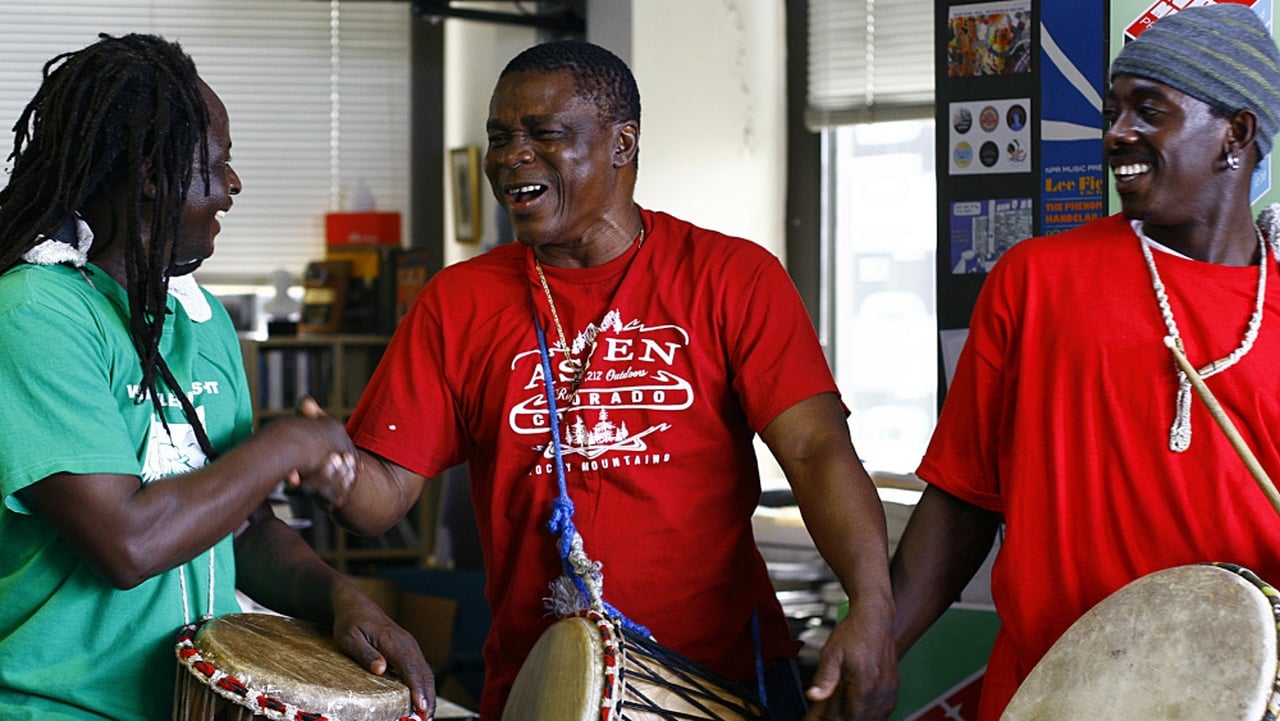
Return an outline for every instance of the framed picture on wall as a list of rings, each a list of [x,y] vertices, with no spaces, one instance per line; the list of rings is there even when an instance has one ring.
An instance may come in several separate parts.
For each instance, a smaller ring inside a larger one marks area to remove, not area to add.
[[[481,214],[479,152],[475,146],[466,146],[450,150],[450,174],[454,204],[455,232],[456,240],[461,243],[478,243],[481,236]]]

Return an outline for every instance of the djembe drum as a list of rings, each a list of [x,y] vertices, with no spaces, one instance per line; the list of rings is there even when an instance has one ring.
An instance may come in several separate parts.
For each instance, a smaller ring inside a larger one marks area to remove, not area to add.
[[[1231,564],[1202,564],[1171,568],[1141,577],[1113,593],[1077,620],[1050,649],[1023,682],[1004,712],[1002,721],[1049,721],[1113,719],[1201,719],[1217,721],[1274,721],[1280,689],[1277,677],[1277,625],[1280,621],[1280,593],[1247,570]]]
[[[293,618],[264,614],[229,614],[183,628],[177,646],[178,672],[173,709],[173,721],[237,721],[253,718],[342,721],[419,721],[422,717],[413,710],[408,687],[395,679],[369,673],[340,651],[334,642],[315,626]]]
[[[747,721],[768,718],[754,694],[741,685],[654,642],[629,632],[618,634],[613,624],[592,611],[557,621],[540,637],[518,673],[504,710],[502,721],[619,721],[700,720]]]

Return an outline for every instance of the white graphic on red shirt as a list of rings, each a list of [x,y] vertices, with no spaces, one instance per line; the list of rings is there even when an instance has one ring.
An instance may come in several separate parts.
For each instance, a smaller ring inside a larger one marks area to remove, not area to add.
[[[576,364],[565,358],[555,367],[556,404],[560,414],[561,449],[564,456],[580,456],[589,460],[611,453],[638,453],[648,450],[650,437],[673,428],[666,420],[653,422],[653,412],[676,412],[689,408],[695,399],[692,384],[674,369],[690,337],[681,327],[670,325],[650,327],[637,320],[622,324],[617,310],[606,313],[607,322],[580,332],[572,345],[590,356],[588,368],[576,392],[570,390]],[[555,454],[549,438],[550,425],[542,362],[537,350],[520,354],[511,364],[514,373],[528,373],[527,397],[514,405],[508,413],[509,428],[517,434],[540,436],[545,440],[533,447],[548,459]],[[564,354],[558,343],[550,352]],[[640,419],[644,425],[637,429],[635,419]]]

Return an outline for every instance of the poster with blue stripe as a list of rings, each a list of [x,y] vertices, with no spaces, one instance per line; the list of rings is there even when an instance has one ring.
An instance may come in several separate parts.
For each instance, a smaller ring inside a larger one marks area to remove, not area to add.
[[[1105,78],[1104,19],[1101,13],[1083,12],[1074,3],[1046,2],[1041,5],[1041,234],[1050,235],[1067,230],[1106,214],[1101,112]]]

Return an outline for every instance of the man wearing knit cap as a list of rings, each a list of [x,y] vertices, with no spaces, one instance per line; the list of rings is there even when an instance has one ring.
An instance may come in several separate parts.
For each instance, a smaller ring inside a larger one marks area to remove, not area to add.
[[[917,473],[928,484],[892,560],[898,650],[900,655],[946,610],[982,563],[999,531],[1005,535],[992,574],[992,593],[1002,624],[985,676],[979,719],[996,720],[1028,673],[1069,626],[1101,600],[1139,577],[1170,567],[1213,561],[1234,562],[1280,582],[1280,521],[1225,434],[1193,392],[1164,341],[1179,343],[1270,476],[1280,476],[1280,402],[1280,280],[1271,239],[1277,236],[1270,210],[1254,226],[1249,177],[1270,150],[1280,124],[1280,51],[1252,9],[1233,3],[1185,9],[1159,21],[1123,48],[1111,67],[1111,86],[1104,101],[1104,149],[1123,211],[1062,234],[1018,243],[998,262],[984,284],[935,434]]]

